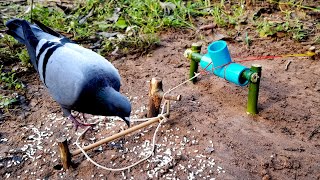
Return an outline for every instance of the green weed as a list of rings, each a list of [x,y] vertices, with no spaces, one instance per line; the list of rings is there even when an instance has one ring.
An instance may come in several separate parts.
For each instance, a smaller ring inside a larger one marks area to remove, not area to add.
[[[288,21],[280,23],[276,22],[272,22],[264,20],[265,21],[259,22],[258,22],[257,26],[257,30],[259,34],[260,37],[263,37],[272,36],[279,32],[283,32],[284,33],[293,39],[297,41],[301,41],[306,39],[308,37],[308,33],[307,30],[303,29],[303,26],[298,19],[295,23],[291,23]]]
[[[73,40],[80,40],[95,36],[97,32],[117,32],[123,34],[125,38],[115,40],[111,40],[108,38],[104,38],[102,43],[104,47],[102,51],[106,52],[110,52],[114,50],[116,46],[110,47],[110,44],[120,44],[128,49],[140,50],[144,51],[145,47],[149,47],[150,42],[154,44],[158,42],[157,32],[169,28],[178,28],[182,27],[193,28],[193,17],[198,16],[207,15],[210,13],[203,9],[208,5],[210,5],[210,1],[204,1],[200,0],[190,1],[170,0],[165,2],[161,2],[158,0],[147,0],[143,1],[137,0],[133,0],[129,1],[125,0],[114,1],[98,0],[88,0],[83,3],[78,3],[77,7],[69,14],[64,14],[64,12],[55,8],[49,8],[38,5],[33,9],[33,17],[38,20],[42,21],[44,24],[57,30],[73,34]],[[135,26],[135,33],[130,35],[126,32],[131,29]],[[26,17],[26,18],[30,18],[29,13]]]
[[[0,95],[0,107],[1,109],[5,109],[7,112],[9,108],[12,108],[13,104],[17,102],[17,99],[15,98],[10,97],[6,96]]]
[[[252,43],[252,41],[250,37],[249,38],[247,31],[245,35],[244,41],[246,44],[248,49],[251,45]]]
[[[1,49],[0,47],[0,52],[2,61],[13,61],[20,60],[23,66],[27,67],[31,67],[30,60],[29,56],[27,51],[23,45],[18,43],[14,38],[8,35],[3,35],[5,36],[1,39],[0,40],[0,44],[4,45]]]
[[[231,9],[228,9],[228,8],[224,6],[224,1],[222,0],[221,1],[219,4],[215,4],[212,8],[211,10],[211,14],[213,17],[215,23],[220,27],[228,27],[238,25],[240,21],[239,21],[245,11],[244,1],[239,1],[238,3],[231,6]]]
[[[30,58],[27,50],[26,49],[22,49],[20,53],[17,54],[19,58],[22,63],[23,66],[27,67],[31,67],[32,65],[30,63]]]
[[[45,7],[38,5],[37,5],[32,9],[33,18],[38,20],[42,22],[44,24],[55,29],[57,29],[61,31],[67,31],[68,29],[68,24],[66,24],[66,16],[62,11],[57,8],[51,8]],[[31,19],[31,14],[29,13],[27,14],[21,14],[20,17],[26,19]]]
[[[16,45],[18,45],[18,41],[13,38],[13,37],[8,35],[4,35],[4,37],[0,39],[0,43],[3,44],[4,44],[10,48],[12,48]]]
[[[314,41],[315,44],[320,44],[320,36],[317,36]]]
[[[275,0],[268,0],[269,4],[270,3],[281,5],[285,5],[290,7],[294,9],[304,9],[320,12],[320,8],[318,7],[316,7],[316,8],[304,5],[303,4],[304,0],[281,0],[283,1]]]
[[[1,87],[2,89],[15,90],[20,90],[24,88],[24,85],[19,81],[18,80],[15,76],[15,72],[13,70],[8,72],[5,72],[4,68],[3,70],[3,66],[0,66],[0,73],[1,71],[0,77],[0,81]]]
[[[290,32],[292,34],[292,38],[297,41],[301,41],[306,39],[308,37],[308,33],[304,28],[303,30],[303,25],[299,24],[298,23],[295,27],[291,28],[288,32]]]

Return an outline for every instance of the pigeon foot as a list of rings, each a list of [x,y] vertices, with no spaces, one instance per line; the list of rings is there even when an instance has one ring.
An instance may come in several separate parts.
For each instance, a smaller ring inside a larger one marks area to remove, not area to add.
[[[80,121],[77,120],[74,116],[70,115],[68,118],[71,120],[74,125],[76,132],[78,128],[79,127],[84,128],[88,126],[90,126],[92,129],[95,124],[84,123]]]

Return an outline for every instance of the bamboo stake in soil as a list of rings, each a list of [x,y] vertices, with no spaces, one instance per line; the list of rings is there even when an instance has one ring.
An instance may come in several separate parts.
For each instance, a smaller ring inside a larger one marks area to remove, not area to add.
[[[65,170],[69,169],[69,168],[71,164],[71,156],[68,146],[67,139],[63,137],[58,139],[57,140],[58,144],[60,153],[61,160],[63,165],[63,167]]]
[[[148,118],[155,117],[159,114],[160,110],[161,102],[162,98],[169,100],[180,101],[181,99],[181,95],[174,95],[164,94],[162,86],[162,80],[159,78],[152,78],[151,83],[150,81],[149,98],[148,111],[147,116]]]
[[[249,85],[248,101],[247,104],[247,113],[253,115],[258,113],[258,109],[257,107],[258,101],[259,89],[261,74],[261,69],[262,69],[261,65],[253,64],[255,65],[252,65],[250,70],[257,73],[258,74],[258,78],[256,82],[250,82]]]
[[[196,72],[197,73],[198,71],[199,61],[194,60],[196,59],[191,58],[190,61],[190,65],[189,78],[195,77],[194,76]],[[193,53],[200,53],[201,51],[201,47],[202,47],[200,43],[193,43],[191,49]],[[193,84],[194,83],[195,83],[197,79],[195,78],[194,78],[191,80]]]

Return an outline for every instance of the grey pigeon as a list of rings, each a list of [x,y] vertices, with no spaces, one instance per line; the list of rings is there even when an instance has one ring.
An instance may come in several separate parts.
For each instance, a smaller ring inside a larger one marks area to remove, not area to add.
[[[52,96],[60,105],[65,116],[68,116],[70,120],[74,123],[75,127],[91,125],[80,122],[71,114],[71,110],[75,110],[79,112],[95,115],[110,116],[117,116],[121,118],[130,126],[129,116],[131,112],[131,106],[129,100],[119,92],[120,88],[120,76],[117,69],[107,60],[98,54],[90,50],[80,46],[65,37],[39,22],[35,21],[36,24],[31,24],[25,20],[17,19],[12,19],[5,24],[8,28],[7,33],[12,36],[21,43],[25,44],[31,59],[31,62],[38,73],[42,81]]]

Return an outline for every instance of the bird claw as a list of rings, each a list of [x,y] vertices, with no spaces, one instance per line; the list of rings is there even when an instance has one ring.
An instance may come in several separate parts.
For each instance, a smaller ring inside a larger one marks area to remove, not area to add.
[[[75,129],[77,132],[78,127],[84,128],[89,126],[91,128],[88,128],[92,130],[94,125],[96,124],[90,124],[78,122],[78,124],[74,124]]]
[[[92,127],[89,129],[93,129],[93,126],[96,124],[84,123],[79,121],[71,115],[70,114],[69,118],[72,122],[74,125],[76,132],[78,129],[78,127],[84,128],[88,126]]]

